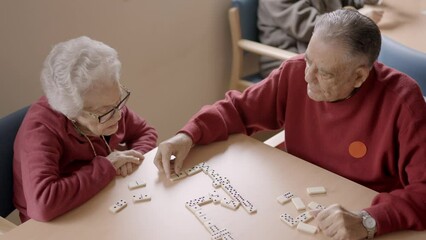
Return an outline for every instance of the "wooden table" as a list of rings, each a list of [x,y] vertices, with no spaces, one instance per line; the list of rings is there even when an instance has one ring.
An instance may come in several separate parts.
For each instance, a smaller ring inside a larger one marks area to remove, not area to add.
[[[282,213],[286,212],[294,216],[298,214],[292,202],[280,206],[275,197],[289,191],[302,198],[305,203],[315,201],[325,205],[339,203],[351,210],[356,211],[369,205],[376,192],[362,186],[244,135],[233,135],[229,140],[195,148],[191,152],[184,167],[188,168],[200,162],[205,162],[222,176],[226,176],[240,193],[254,204],[258,212],[250,215],[242,208],[231,210],[212,203],[201,206],[215,224],[232,232],[233,237],[240,240],[317,239],[328,239],[321,233],[311,235],[300,232],[281,221],[279,217]],[[211,179],[202,172],[171,183],[158,173],[152,162],[156,149],[146,154],[143,163],[135,173],[125,178],[119,177],[96,196],[80,207],[48,223],[44,223],[31,220],[6,233],[1,239],[38,239],[42,240],[73,239],[124,239],[128,240],[137,239],[211,239],[209,233],[191,212],[185,206],[185,202],[205,195],[214,190]],[[405,231],[387,235],[378,239],[426,239],[426,232]],[[118,199],[128,200],[128,206],[116,214],[111,214],[107,209]],[[152,194],[152,201],[134,204],[131,200],[131,195],[137,192]],[[306,187],[324,185],[328,193],[318,196],[307,196]],[[129,181],[143,179],[148,185],[144,188],[131,191],[126,187]],[[225,192],[220,188],[216,190],[225,197]]]
[[[381,4],[377,6],[365,6],[369,8],[379,8],[385,11],[384,15],[381,21],[378,25],[384,35],[409,47],[426,53],[426,0],[383,0]]]

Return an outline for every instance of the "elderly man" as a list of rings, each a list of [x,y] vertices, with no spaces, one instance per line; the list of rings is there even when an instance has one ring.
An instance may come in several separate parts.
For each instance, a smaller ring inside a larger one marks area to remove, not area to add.
[[[178,173],[187,154],[193,144],[203,144],[226,139],[230,134],[237,133],[251,134],[259,130],[286,128],[286,149],[290,153],[379,192],[370,205],[356,213],[349,212],[339,205],[332,205],[317,214],[318,224],[323,233],[333,239],[358,239],[369,238],[404,229],[422,230],[426,228],[426,128],[426,105],[419,87],[413,79],[376,61],[380,50],[381,36],[377,25],[369,18],[353,10],[338,10],[323,15],[316,24],[314,33],[305,54],[286,61],[265,79],[242,93],[235,91],[228,92],[225,99],[205,107],[191,119],[177,135],[161,143],[154,161],[159,170],[170,176],[170,155],[175,155],[174,171]]]
[[[144,158],[143,154],[156,147],[157,132],[142,118],[125,106],[130,96],[130,92],[120,84],[120,74],[121,64],[115,50],[105,44],[86,37],[79,37],[56,45],[46,58],[41,76],[41,80],[45,96],[32,104],[17,134],[14,147],[14,202],[23,222],[30,218],[41,221],[48,221],[84,203],[102,189],[118,175],[126,176],[134,171]]]

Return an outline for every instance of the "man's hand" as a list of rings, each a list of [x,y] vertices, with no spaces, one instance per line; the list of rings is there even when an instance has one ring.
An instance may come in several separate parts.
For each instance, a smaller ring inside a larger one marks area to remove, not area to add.
[[[174,161],[174,172],[178,174],[181,170],[183,163],[191,148],[193,144],[192,138],[183,133],[179,133],[171,138],[160,143],[158,147],[158,150],[154,159],[154,163],[160,172],[164,172],[169,179],[171,172],[170,161],[172,154],[176,157]]]
[[[334,240],[354,240],[365,239],[367,236],[367,232],[362,223],[362,217],[345,209],[341,206],[337,204],[334,204],[323,210],[316,210],[309,212],[316,218],[318,222],[318,226],[324,234]]]
[[[124,177],[130,174],[135,170],[137,166],[141,164],[141,163],[144,158],[143,154],[137,151],[133,150],[126,150],[124,151],[115,151],[111,153],[106,157],[111,163],[115,169],[118,176],[119,175],[120,175]]]

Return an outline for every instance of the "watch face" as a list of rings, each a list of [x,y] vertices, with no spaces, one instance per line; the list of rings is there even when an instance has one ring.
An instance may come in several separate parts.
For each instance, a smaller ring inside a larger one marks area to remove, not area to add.
[[[373,218],[369,217],[368,217],[363,220],[363,224],[365,227],[370,229],[375,227],[376,226],[376,222]]]

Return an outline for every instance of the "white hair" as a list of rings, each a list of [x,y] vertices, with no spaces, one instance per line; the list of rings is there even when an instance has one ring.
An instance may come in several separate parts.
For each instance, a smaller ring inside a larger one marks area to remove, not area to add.
[[[65,115],[71,119],[77,117],[83,109],[83,101],[82,96],[87,90],[96,86],[96,84],[105,84],[118,83],[121,66],[116,50],[101,42],[90,39],[89,37],[84,36],[56,44],[45,60],[41,75],[41,82],[44,93],[47,98],[50,105],[53,109]]]

